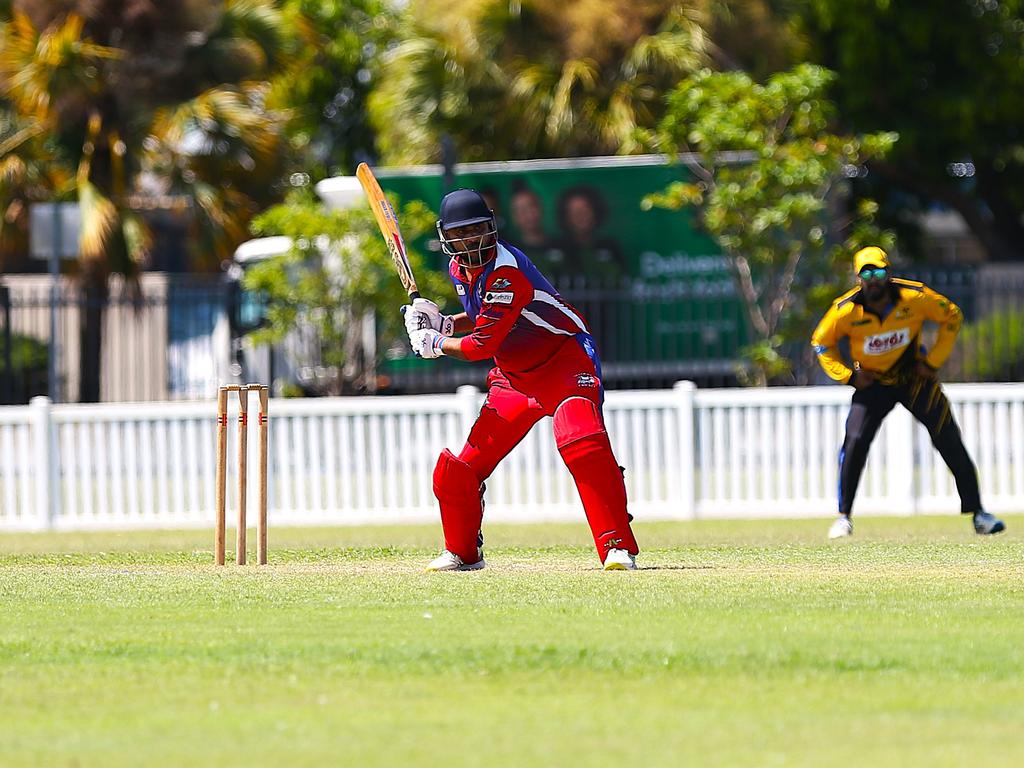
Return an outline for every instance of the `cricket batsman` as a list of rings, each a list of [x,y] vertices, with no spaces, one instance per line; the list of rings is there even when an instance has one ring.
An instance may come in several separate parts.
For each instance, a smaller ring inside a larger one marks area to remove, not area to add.
[[[437,229],[443,252],[450,258],[449,276],[465,312],[444,317],[435,303],[421,298],[402,308],[413,351],[425,359],[447,356],[470,361],[493,359],[496,366],[488,373],[486,399],[459,455],[444,449],[433,472],[433,491],[439,503],[445,550],[427,568],[432,571],[478,570],[485,566],[479,533],[483,514],[482,486],[493,470],[543,416],[552,416],[555,443],[576,484],[604,570],[634,570],[638,547],[630,526],[623,476],[612,450],[602,414],[603,392],[599,354],[583,316],[565,301],[523,252],[498,238],[495,215],[475,189],[456,189],[442,199]]]
[[[853,258],[859,285],[836,299],[813,333],[812,342],[819,363],[829,377],[855,387],[844,440],[839,456],[839,515],[829,529],[829,539],[853,535],[851,516],[854,499],[871,443],[887,414],[900,402],[928,429],[932,441],[955,478],[963,514],[972,514],[975,533],[994,534],[1005,530],[1004,523],[982,509],[976,468],[965,448],[947,398],[937,379],[937,371],[949,356],[962,323],[962,314],[955,304],[922,283],[891,277],[888,255],[879,247],[869,247],[859,250]],[[925,320],[939,324],[935,346],[927,354],[921,342],[921,329]],[[847,337],[854,368],[850,368],[840,355],[838,343]]]

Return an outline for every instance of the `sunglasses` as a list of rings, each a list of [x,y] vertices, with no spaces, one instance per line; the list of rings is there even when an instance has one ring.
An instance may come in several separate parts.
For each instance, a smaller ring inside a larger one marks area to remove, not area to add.
[[[859,273],[859,277],[864,280],[882,280],[887,276],[888,268],[864,268]]]

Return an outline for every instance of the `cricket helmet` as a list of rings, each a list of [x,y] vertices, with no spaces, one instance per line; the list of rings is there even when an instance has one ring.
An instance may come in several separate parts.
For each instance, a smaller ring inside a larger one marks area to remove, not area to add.
[[[440,208],[440,217],[435,224],[443,253],[456,261],[460,266],[478,269],[496,256],[497,230],[494,214],[480,193],[472,189],[456,189],[443,197]],[[484,223],[489,224],[485,231],[466,237],[452,237],[449,230]]]

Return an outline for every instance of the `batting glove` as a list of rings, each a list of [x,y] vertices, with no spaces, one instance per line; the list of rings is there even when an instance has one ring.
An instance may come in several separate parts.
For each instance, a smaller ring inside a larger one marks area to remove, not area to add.
[[[412,331],[409,335],[410,343],[414,353],[421,357],[430,359],[439,357],[444,355],[441,346],[446,337],[439,332],[433,329],[428,328]]]
[[[444,336],[452,336],[454,332],[454,316],[442,315],[436,303],[427,299],[417,298],[412,304],[403,306],[402,311],[406,328],[408,333],[424,329],[432,329]]]

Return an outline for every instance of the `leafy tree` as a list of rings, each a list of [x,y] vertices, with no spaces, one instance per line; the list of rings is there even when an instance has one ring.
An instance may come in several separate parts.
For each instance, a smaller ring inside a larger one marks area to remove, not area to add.
[[[557,4],[534,0],[510,3],[506,0],[414,0],[407,8],[402,40],[390,53],[369,104],[383,161],[400,164],[438,161],[442,135],[454,137],[462,160],[485,160],[626,153],[640,150],[634,129],[654,126],[663,111],[663,95],[680,77],[709,61],[712,53],[700,22],[702,15],[683,3],[666,0],[638,0],[629,4],[607,0],[571,0]]]
[[[82,366],[80,401],[94,401],[99,395],[102,312],[110,273],[133,274],[150,249],[152,236],[142,211],[161,195],[191,213],[199,265],[214,269],[246,235],[246,223],[257,210],[274,199],[287,152],[282,133],[286,116],[266,108],[268,79],[289,67],[300,38],[275,4],[266,0],[231,0],[216,3],[160,4],[115,0],[78,0],[74,2],[17,2],[9,20],[0,24],[0,95],[11,106],[14,127],[4,141],[4,174],[0,179],[0,195],[13,231],[24,231],[28,204],[41,199],[71,199],[80,202],[83,224],[77,270],[86,302],[81,332]]]
[[[884,156],[896,141],[896,134],[885,133],[857,136],[831,133],[835,110],[826,95],[835,75],[819,67],[804,64],[770,78],[763,86],[752,81],[746,74],[702,72],[680,83],[668,98],[668,111],[651,139],[652,145],[681,159],[694,180],[676,182],[663,192],[649,197],[644,204],[691,211],[697,223],[716,240],[729,264],[755,340],[746,353],[752,364],[751,383],[763,384],[788,372],[791,363],[780,354],[787,340],[807,344],[802,334],[807,321],[833,293],[836,270],[848,275],[850,249],[869,242],[888,244],[869,223],[875,208],[867,201],[851,214],[836,217],[832,210],[840,205],[845,178],[856,173],[865,160]]]
[[[250,336],[255,343],[277,343],[303,323],[315,326],[321,354],[328,375],[314,386],[319,394],[340,395],[376,390],[376,371],[383,351],[398,345],[406,348],[404,327],[397,309],[408,301],[376,223],[367,205],[344,211],[327,211],[306,186],[290,193],[285,202],[262,213],[252,223],[256,235],[285,235],[295,244],[288,253],[248,268],[242,286],[263,296],[267,303],[266,325]],[[404,237],[410,242],[433,229],[435,217],[422,203],[410,203],[400,213]],[[423,295],[439,297],[450,294],[444,274],[426,268],[422,255],[410,250],[410,261]],[[368,316],[376,319],[377,342],[373,350],[362,349],[363,324]]]
[[[74,170],[54,160],[54,148],[52,139],[28,118],[18,114],[10,104],[0,101],[0,271],[12,271],[25,262],[29,251],[28,202],[52,198],[52,190],[67,189]]]
[[[380,55],[394,39],[396,31],[396,14],[386,0],[353,0],[326,2],[319,0],[286,0],[285,11],[299,16],[305,43],[299,51],[296,64],[285,76],[274,79],[267,103],[289,112],[289,137],[302,170],[314,178],[353,171],[359,161],[373,155],[374,135],[367,118],[366,103],[369,92],[377,83]]]
[[[885,161],[872,163],[868,190],[899,214],[924,209],[937,202],[959,212],[993,260],[1024,259],[1024,98],[1024,2],[1017,0],[954,0],[938,4],[868,0],[811,0],[800,15],[811,58],[839,73],[834,96],[845,125],[854,131],[896,130],[901,140]]]

